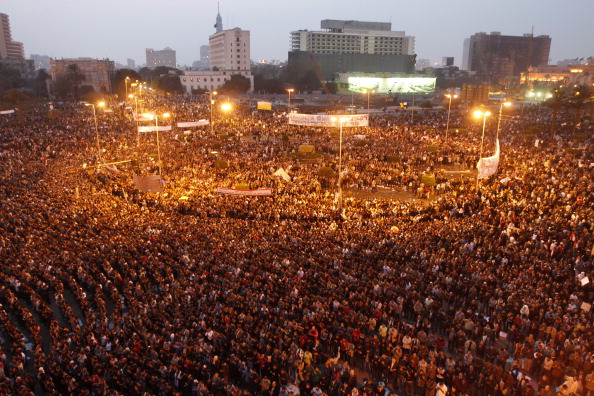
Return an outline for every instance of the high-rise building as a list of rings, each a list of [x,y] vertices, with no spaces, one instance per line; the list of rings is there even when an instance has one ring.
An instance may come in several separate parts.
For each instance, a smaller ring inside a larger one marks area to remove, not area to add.
[[[210,65],[212,69],[216,68],[219,70],[231,70],[248,72],[251,70],[250,51],[250,31],[235,28],[233,29],[220,31],[214,34],[209,37],[210,57]]]
[[[217,13],[216,22],[214,26],[216,30],[216,32],[221,32],[223,29],[222,16],[221,18],[219,6],[217,3]]]
[[[318,70],[324,80],[329,81],[335,80],[337,73],[413,73],[415,68],[414,37],[405,35],[405,31],[392,31],[390,22],[376,22],[329,20],[321,20],[321,31],[300,30],[291,32],[291,48],[288,58],[288,67],[294,70],[300,70],[304,74],[311,70]]]
[[[115,63],[107,59],[102,60],[90,58],[72,58],[68,59],[50,59],[51,71],[51,76],[53,81],[57,81],[61,75],[68,75],[71,71],[70,65],[77,65],[79,71],[84,77],[82,78],[81,85],[93,87],[93,90],[97,92],[109,92],[111,88],[110,77],[115,71]]]
[[[127,61],[127,68],[132,69],[132,70],[136,69],[136,67],[135,60],[133,59],[128,58]]]
[[[403,54],[414,55],[414,37],[405,35],[405,31],[392,31],[390,22],[375,22],[328,20],[321,20],[321,31],[300,30],[291,32],[291,51],[304,51],[319,54],[367,54],[390,55]]]
[[[454,57],[443,57],[442,60],[442,66],[444,66],[449,67],[454,65]]]
[[[532,33],[521,36],[505,36],[496,31],[489,34],[482,32],[470,36],[468,66],[470,71],[476,72],[478,77],[485,79],[488,83],[503,84],[512,81],[519,81],[521,74],[527,71],[530,66],[540,66],[548,64],[551,41],[550,36],[544,35],[534,37]]]
[[[463,51],[461,69],[464,70],[468,70],[469,48],[470,50],[470,38],[465,38],[463,44]]]
[[[46,55],[31,54],[30,58],[34,61],[36,70],[44,69],[49,72],[50,66],[50,57]]]
[[[20,60],[25,59],[24,48],[23,44],[12,40],[9,17],[8,14],[0,13],[0,59],[18,59]]]
[[[161,66],[176,68],[176,51],[168,47],[164,48],[166,49],[160,50],[155,50],[151,48],[146,48],[146,60],[147,68],[152,69]]]

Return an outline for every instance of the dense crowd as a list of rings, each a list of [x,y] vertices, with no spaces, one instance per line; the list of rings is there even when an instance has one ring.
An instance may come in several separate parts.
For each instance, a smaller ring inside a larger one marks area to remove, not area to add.
[[[335,178],[324,184],[317,171],[326,166],[338,171],[337,131],[288,125],[285,113],[241,111],[217,116],[212,135],[209,127],[161,132],[159,144],[165,188],[162,194],[141,193],[132,182],[132,172],[154,174],[158,168],[153,134],[138,136],[131,111],[112,104],[113,112],[98,112],[97,131],[88,108],[68,105],[27,111],[24,126],[9,117],[0,118],[0,260],[0,394],[154,395],[419,395],[594,395],[593,287],[594,157],[591,125],[584,121],[577,132],[570,126],[549,128],[550,112],[545,106],[518,108],[501,122],[501,161],[496,175],[475,185],[474,168],[479,156],[480,126],[462,110],[452,112],[450,136],[445,139],[446,112],[433,111],[410,118],[391,112],[375,115],[370,127],[344,133],[343,158],[345,201],[339,206]],[[155,98],[142,106],[175,114],[174,122],[208,119],[208,105],[183,99]],[[240,185],[274,190],[271,197],[218,195],[216,188]],[[424,171],[436,174],[438,182],[426,198],[415,198]],[[299,160],[298,147],[306,142],[323,154],[314,161]],[[488,122],[484,153],[493,152],[495,118]],[[379,186],[393,192],[393,199],[374,199]],[[102,162],[135,161],[96,168],[100,148]],[[281,167],[292,180],[273,175]]]

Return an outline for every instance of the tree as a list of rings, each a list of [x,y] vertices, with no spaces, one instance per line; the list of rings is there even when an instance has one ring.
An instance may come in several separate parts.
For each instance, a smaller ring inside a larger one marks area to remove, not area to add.
[[[124,97],[126,94],[126,84],[128,84],[128,90],[130,90],[130,84],[138,80],[141,80],[141,75],[137,71],[130,69],[118,69],[111,79],[112,93],[116,94],[120,97]],[[128,80],[125,78],[128,77]]]
[[[251,84],[250,80],[246,77],[238,74],[233,74],[235,75],[231,75],[230,80],[226,81],[219,89],[220,92],[226,94],[244,94],[250,90]]]
[[[34,91],[36,95],[40,97],[47,98],[48,96],[48,81],[51,80],[51,76],[47,72],[45,69],[39,69],[34,84]]]
[[[581,121],[582,113],[586,103],[590,99],[591,93],[589,87],[583,84],[574,86],[568,97],[568,101],[570,106],[576,108],[575,117],[575,125],[579,124]]]
[[[165,92],[179,94],[183,94],[184,90],[183,86],[178,75],[167,74],[159,77],[154,81],[156,88]]]
[[[4,95],[4,98],[13,101],[16,107],[21,126],[22,127],[24,126],[23,107],[22,101],[28,99],[28,96],[21,91],[17,89],[12,89]]]
[[[559,87],[555,87],[551,92],[551,97],[547,101],[550,106],[552,106],[553,110],[552,117],[550,125],[551,131],[556,127],[557,117],[559,109],[565,102],[567,96],[566,95],[565,90]]]
[[[12,68],[6,65],[0,64],[0,94],[6,92],[11,89],[18,88],[22,87],[23,83],[20,71]]]

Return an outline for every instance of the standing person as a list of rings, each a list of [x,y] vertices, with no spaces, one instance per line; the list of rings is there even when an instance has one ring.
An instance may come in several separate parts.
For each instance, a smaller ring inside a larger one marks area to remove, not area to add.
[[[436,386],[436,391],[435,396],[446,396],[447,394],[448,388],[443,381],[439,381]]]

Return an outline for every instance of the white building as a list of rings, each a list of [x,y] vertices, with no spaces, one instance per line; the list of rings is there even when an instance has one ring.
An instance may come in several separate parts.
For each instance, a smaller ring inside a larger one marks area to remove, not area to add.
[[[176,61],[176,51],[168,47],[164,48],[166,49],[160,50],[155,50],[151,48],[146,48],[146,60],[147,68],[152,69],[160,66],[164,66],[173,68],[177,68]]]
[[[8,14],[0,13],[0,59],[17,59],[21,60],[25,59],[24,48],[23,44],[12,40],[10,24],[9,18]]]
[[[251,71],[250,48],[250,32],[239,28],[235,28],[228,30],[222,30],[215,33],[209,37],[210,59],[210,64],[211,70],[203,70],[185,71],[180,80],[187,93],[191,93],[193,89],[212,91],[218,90],[226,81],[230,80],[232,75],[242,75],[250,80],[250,91],[252,91],[254,85]]]
[[[209,37],[210,59],[210,64],[212,69],[224,70],[251,71],[250,50],[250,31],[235,28],[228,30],[223,30],[214,34]]]
[[[192,70],[190,71],[184,71],[180,78],[180,80],[185,90],[188,94],[194,90],[215,91],[219,89],[226,81],[230,80],[232,75],[240,74],[249,79],[251,87],[249,91],[253,91],[254,79],[250,72],[222,71],[200,70]]]
[[[390,55],[414,55],[414,37],[405,35],[405,31],[391,31],[391,22],[375,22],[328,20],[321,20],[321,31],[300,30],[291,32],[291,51],[301,51],[319,54],[367,54]]]

